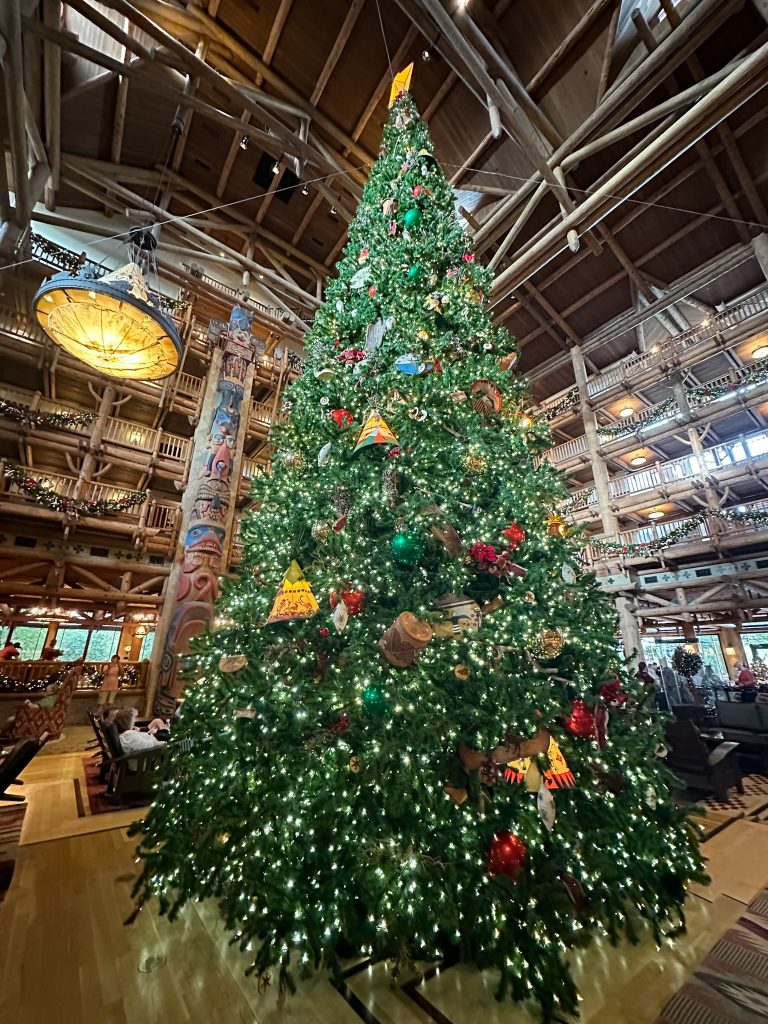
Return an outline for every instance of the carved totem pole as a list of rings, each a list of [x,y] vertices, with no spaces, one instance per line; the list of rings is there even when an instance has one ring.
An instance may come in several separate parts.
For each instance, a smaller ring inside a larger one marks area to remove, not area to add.
[[[178,656],[187,652],[190,640],[210,626],[219,589],[219,578],[226,571],[225,559],[233,526],[252,389],[257,339],[251,335],[252,313],[235,306],[227,323],[212,320],[209,330],[209,340],[218,347],[213,356],[200,418],[195,435],[189,476],[182,503],[182,519],[179,545],[169,581],[153,653],[153,674],[156,679],[154,712],[165,715],[184,688],[178,677]]]

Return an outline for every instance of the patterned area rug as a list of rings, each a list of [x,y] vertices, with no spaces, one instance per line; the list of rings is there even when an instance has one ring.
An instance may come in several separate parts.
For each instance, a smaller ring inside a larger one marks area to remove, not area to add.
[[[698,803],[696,809],[691,815],[691,819],[703,829],[705,841],[719,832],[734,820],[746,818],[765,821],[768,810],[768,778],[762,775],[751,774],[743,776],[744,794],[740,794],[734,789],[729,790],[730,798],[726,803],[720,802],[713,796],[708,797]]]
[[[720,939],[691,977],[666,1005],[656,1024],[764,1024],[768,1017],[768,890],[763,890],[752,900],[746,912]]]
[[[144,796],[139,796],[131,800],[111,796],[106,793],[106,786],[99,778],[99,764],[90,757],[84,758],[83,767],[86,783],[86,790],[89,810],[86,810],[82,796],[80,779],[74,778],[75,794],[78,811],[78,817],[84,817],[89,813],[94,815],[104,813],[147,806],[150,801]]]

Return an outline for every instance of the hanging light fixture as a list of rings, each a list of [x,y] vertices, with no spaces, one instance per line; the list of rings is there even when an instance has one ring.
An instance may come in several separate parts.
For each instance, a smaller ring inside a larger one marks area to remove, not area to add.
[[[33,308],[40,325],[53,341],[72,355],[106,375],[122,379],[155,380],[166,377],[178,367],[182,352],[182,344],[175,325],[161,311],[157,302],[149,293],[140,266],[130,263],[98,279],[59,273],[41,285],[33,299]]]

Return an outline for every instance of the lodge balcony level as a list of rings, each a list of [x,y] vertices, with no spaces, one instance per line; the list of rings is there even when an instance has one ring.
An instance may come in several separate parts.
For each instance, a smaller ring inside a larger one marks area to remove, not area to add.
[[[697,326],[653,346],[648,351],[635,353],[590,377],[587,383],[587,391],[591,404],[596,410],[607,406],[621,396],[634,392],[657,381],[674,369],[689,369],[716,353],[733,348],[768,326],[768,285],[763,285],[738,299]],[[540,404],[538,413],[547,417],[552,426],[556,428],[580,417],[578,393],[573,386],[554,395]]]
[[[612,509],[624,515],[639,511],[660,501],[670,501],[690,494],[691,490],[703,492],[708,483],[720,488],[751,476],[760,479],[768,473],[768,438],[764,430],[750,435],[744,435],[732,441],[703,449],[700,456],[693,454],[659,463],[650,467],[613,478],[608,483]],[[563,507],[575,522],[586,522],[599,517],[598,498],[595,486],[588,486],[572,492]]]

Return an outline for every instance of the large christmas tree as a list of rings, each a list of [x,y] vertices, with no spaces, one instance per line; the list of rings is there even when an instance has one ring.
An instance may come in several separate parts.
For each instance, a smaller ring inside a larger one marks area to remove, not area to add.
[[[172,915],[190,898],[216,897],[225,921],[260,972],[276,971],[283,986],[302,965],[339,967],[339,956],[357,953],[409,963],[452,957],[500,972],[500,992],[572,1009],[577,998],[564,955],[594,934],[633,935],[644,918],[659,936],[666,920],[681,913],[687,880],[700,875],[700,858],[682,812],[668,799],[668,775],[655,753],[661,731],[650,698],[624,671],[616,646],[613,610],[579,562],[579,543],[555,512],[565,493],[557,473],[537,455],[547,448],[547,425],[526,415],[526,384],[516,373],[514,343],[488,316],[489,273],[478,265],[455,211],[455,196],[435,160],[427,129],[407,92],[395,100],[344,254],[307,340],[305,372],[286,393],[287,422],[273,430],[274,472],[254,485],[254,512],[245,518],[245,570],[225,591],[218,611],[225,624],[197,644],[184,713],[172,746],[168,778],[142,826],[140,900],[155,894]]]

